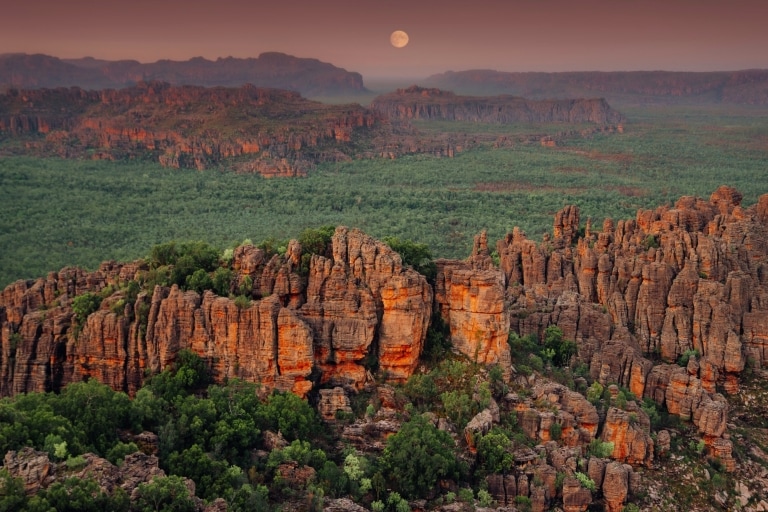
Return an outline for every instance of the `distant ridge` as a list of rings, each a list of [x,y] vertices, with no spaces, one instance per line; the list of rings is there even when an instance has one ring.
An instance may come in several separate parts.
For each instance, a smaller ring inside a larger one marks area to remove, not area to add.
[[[256,86],[294,90],[305,95],[335,95],[366,92],[361,75],[312,58],[300,58],[277,52],[262,53],[258,58],[220,58],[214,61],[199,57],[184,61],[161,60],[153,63],[143,63],[133,60],[109,61],[87,57],[79,59],[64,59],[42,54],[0,54],[0,88],[47,88],[76,86],[88,89],[118,88],[133,85],[142,81],[162,81],[177,85],[222,86],[235,87],[249,83]]]
[[[457,95],[452,92],[434,88],[426,88],[414,85],[405,89],[398,89],[392,93],[378,96],[371,104],[371,108],[392,119],[407,120],[412,119],[462,121],[498,124],[526,122],[534,123],[566,122],[571,123],[618,124],[624,121],[624,116],[611,108],[605,100],[600,98],[594,99],[529,100],[524,98],[507,95],[495,96],[465,96]]]
[[[535,72],[503,72],[492,70],[468,70],[459,72],[450,71],[428,77],[423,83],[428,86],[454,90],[458,93],[471,94],[510,94],[536,99],[546,99],[600,96],[611,101],[648,103],[716,103],[768,105],[768,70],[752,70],[713,72],[636,71],[622,72],[559,72],[555,73]]]

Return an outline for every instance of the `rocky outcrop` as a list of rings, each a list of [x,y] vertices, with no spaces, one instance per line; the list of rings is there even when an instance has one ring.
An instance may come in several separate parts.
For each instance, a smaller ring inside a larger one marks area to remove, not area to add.
[[[453,349],[473,360],[487,365],[498,364],[508,377],[511,360],[508,343],[509,319],[504,296],[504,276],[492,263],[488,251],[486,235],[476,237],[472,254],[468,260],[438,260],[435,290],[435,303],[443,319],[449,327]]]
[[[739,389],[739,377],[748,359],[757,367],[765,365],[766,318],[768,314],[768,226],[762,212],[765,196],[752,208],[741,207],[741,193],[729,187],[721,187],[707,200],[684,196],[674,206],[639,211],[635,219],[616,223],[608,218],[600,232],[595,232],[589,222],[582,238],[574,240],[573,233],[578,232],[579,214],[570,206],[555,215],[554,234],[536,244],[517,228],[497,244],[510,312],[511,328],[521,335],[534,334],[541,339],[547,326],[555,324],[562,329],[565,338],[578,342],[578,360],[588,363],[591,377],[605,385],[614,383],[627,387],[635,396],[651,398],[674,414],[694,423],[711,450],[728,451],[729,440],[721,438],[727,413],[726,401],[716,393],[718,388],[733,394]],[[634,441],[617,443],[616,458],[636,464],[648,464],[648,437],[634,428],[625,428],[624,413],[615,412],[609,437],[630,434]],[[685,354],[689,364],[685,368],[672,364]],[[634,445],[639,451],[630,457]]]
[[[623,122],[623,115],[612,109],[603,99],[581,99],[533,101],[518,97],[508,96],[481,97],[469,96],[459,96],[449,91],[413,86],[374,98],[370,107],[392,119],[403,120],[413,119],[463,121],[504,124],[526,122],[549,122],[592,123],[604,125],[613,125]]]
[[[72,477],[95,480],[103,492],[110,494],[118,487],[125,491],[129,497],[141,484],[149,482],[155,478],[164,477],[165,473],[159,466],[159,459],[155,456],[137,452],[127,455],[120,466],[115,466],[107,460],[88,452],[82,456],[86,464],[74,471],[68,467],[66,462],[57,463],[50,461],[48,454],[44,452],[38,452],[31,448],[24,448],[18,451],[10,451],[5,454],[3,464],[11,477],[21,479],[28,497],[35,494],[40,490],[48,488],[52,484]],[[195,483],[188,479],[184,479],[191,495],[194,496]],[[197,500],[199,511],[203,509],[202,500]]]
[[[109,262],[93,273],[68,268],[33,282],[17,282],[2,292],[0,304],[2,347],[0,394],[59,390],[68,383],[95,378],[119,390],[136,393],[146,375],[158,372],[172,364],[181,349],[190,349],[207,361],[214,380],[221,382],[234,377],[305,396],[316,384],[335,384],[359,390],[371,376],[365,365],[375,363],[392,382],[403,382],[415,370],[423,345],[432,309],[432,290],[423,276],[403,266],[399,255],[383,244],[354,229],[338,228],[327,256],[313,255],[307,279],[298,274],[302,251],[298,242],[291,242],[285,255],[266,258],[264,251],[247,244],[234,252],[232,287],[253,299],[247,304],[206,291],[202,294],[162,285],[127,302],[119,284],[139,277],[148,269],[140,263],[121,265]],[[99,309],[77,326],[71,308],[72,298],[87,292],[107,294]]]
[[[344,152],[351,141],[370,136],[380,125],[381,117],[358,105],[327,105],[305,99],[295,92],[244,85],[235,89],[176,86],[161,82],[141,82],[135,86],[118,90],[107,89],[100,91],[69,88],[26,90],[13,89],[0,96],[0,133],[18,137],[39,136],[27,144],[27,151],[71,157],[114,159],[150,156],[166,167],[206,169],[234,157],[240,157],[237,169],[241,172],[259,172],[268,176],[288,176],[303,175],[318,161],[348,159]]]
[[[133,84],[149,76],[178,85],[219,86],[233,87],[250,84],[260,87],[269,87],[293,90],[312,95],[335,95],[365,92],[361,74],[347,71],[316,59],[300,58],[276,52],[262,53],[258,58],[222,58],[212,61],[199,57],[184,61],[163,60],[152,63],[141,63],[132,60],[108,61],[89,58],[65,60],[45,55],[8,54],[0,56],[0,85],[17,88],[48,88],[76,86],[96,89],[113,88]]]
[[[680,72],[658,71],[606,72],[564,72],[556,73],[534,72],[505,72],[486,70],[451,71],[429,77],[423,82],[429,86],[457,90],[485,91],[490,94],[511,94],[534,98],[590,97],[597,94],[610,100],[615,99],[623,101],[671,103],[682,101],[689,102],[693,100],[704,103],[766,104],[768,100],[768,70],[754,70],[715,72]]]

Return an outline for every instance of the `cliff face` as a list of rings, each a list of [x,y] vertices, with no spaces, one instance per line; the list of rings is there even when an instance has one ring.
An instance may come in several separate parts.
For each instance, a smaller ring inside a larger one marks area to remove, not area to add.
[[[336,383],[359,389],[370,376],[364,365],[373,358],[395,383],[403,381],[414,371],[422,349],[432,306],[432,291],[424,277],[403,266],[398,253],[358,231],[339,228],[334,235],[332,257],[313,256],[306,288],[296,272],[302,249],[294,241],[285,257],[265,258],[262,250],[247,245],[238,249],[234,266],[239,282],[252,275],[254,301],[247,307],[238,307],[233,300],[213,294],[156,286],[151,293],[139,293],[135,301],[116,308],[124,293],[119,290],[105,297],[99,310],[88,316],[77,335],[71,305],[72,298],[86,292],[101,292],[105,287],[139,278],[148,270],[140,264],[106,264],[89,274],[79,269],[65,269],[33,282],[18,281],[0,294],[2,361],[0,368],[0,394],[9,395],[32,391],[57,390],[71,382],[94,378],[131,394],[140,388],[144,375],[160,371],[173,362],[181,349],[189,349],[207,360],[215,381],[236,377],[305,396],[316,383]]]
[[[578,360],[589,364],[591,376],[604,384],[617,383],[627,387],[637,396],[650,397],[673,413],[694,422],[711,449],[730,451],[730,441],[723,438],[728,405],[717,389],[736,394],[739,388],[739,376],[748,361],[757,368],[768,363],[765,347],[768,336],[765,319],[768,315],[768,228],[763,211],[766,198],[747,210],[740,206],[741,194],[729,187],[720,187],[708,201],[684,196],[674,206],[639,212],[633,221],[604,221],[602,232],[593,232],[588,221],[584,236],[574,246],[566,234],[578,227],[578,216],[574,211],[558,213],[554,236],[537,245],[517,229],[497,244],[511,308],[512,328],[522,334],[535,333],[541,336],[546,326],[557,323],[567,338],[576,340],[579,346]],[[673,364],[682,354],[695,352],[686,369]]]
[[[300,176],[319,161],[348,158],[343,152],[348,143],[366,136],[380,125],[380,117],[358,105],[328,105],[307,100],[297,93],[283,90],[259,88],[249,85],[234,89],[185,86],[179,87],[160,82],[142,83],[137,86],[118,90],[87,91],[77,88],[64,89],[12,90],[0,97],[0,132],[13,137],[38,136],[27,144],[28,151],[62,156],[101,159],[115,159],[151,156],[165,167],[204,169],[239,156],[237,169],[243,172],[259,172],[267,176]]]
[[[572,72],[550,73],[537,72],[519,73],[484,70],[470,70],[457,72],[450,71],[427,78],[424,83],[430,86],[456,90],[469,90],[495,94],[511,94],[534,98],[551,98],[600,96],[612,101],[617,100],[635,102],[679,102],[728,103],[762,105],[768,103],[768,70],[751,70],[720,72],[677,72],[655,71],[613,72]]]
[[[534,123],[564,122],[571,123],[591,123],[603,125],[617,124],[623,122],[623,116],[611,108],[604,99],[579,99],[534,101],[512,96],[495,96],[491,97],[459,96],[449,91],[412,86],[406,89],[399,89],[395,92],[375,98],[370,107],[392,119],[408,119],[466,121],[498,124],[527,122]]]
[[[335,95],[365,92],[362,77],[359,73],[350,72],[316,59],[302,58],[275,52],[262,53],[258,58],[220,58],[214,61],[198,58],[182,61],[163,60],[146,64],[131,60],[117,61],[107,61],[90,58],[64,60],[46,55],[13,54],[0,56],[0,86],[19,88],[47,88],[76,86],[99,89],[121,87],[138,83],[150,77],[154,80],[166,81],[178,85],[223,86],[235,87],[250,84],[260,87],[288,89],[311,95]]]

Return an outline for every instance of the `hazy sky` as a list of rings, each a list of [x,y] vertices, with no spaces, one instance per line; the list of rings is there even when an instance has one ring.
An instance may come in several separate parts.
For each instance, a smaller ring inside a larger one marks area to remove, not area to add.
[[[0,52],[44,53],[66,58],[88,56],[106,59],[134,59],[147,62],[163,59],[185,60],[191,57],[253,57],[265,51],[279,51],[302,57],[314,57],[362,74],[367,78],[395,75],[418,78],[441,71],[485,68],[512,71],[625,70],[729,70],[768,67],[768,0],[294,0],[7,0],[0,16]],[[401,50],[389,44],[389,34],[398,28],[410,34],[410,44]]]

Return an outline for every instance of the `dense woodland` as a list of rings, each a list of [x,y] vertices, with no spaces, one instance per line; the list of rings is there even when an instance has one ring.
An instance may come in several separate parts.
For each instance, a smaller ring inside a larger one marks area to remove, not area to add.
[[[624,110],[628,118],[623,132],[567,138],[556,148],[521,143],[499,148],[483,146],[446,158],[419,156],[322,164],[305,179],[266,179],[253,175],[238,175],[225,168],[201,172],[170,170],[149,162],[121,162],[3,157],[0,167],[0,285],[74,264],[92,268],[105,259],[129,260],[146,255],[147,247],[171,240],[202,240],[223,248],[246,239],[291,238],[307,227],[342,225],[359,228],[376,237],[393,236],[426,242],[436,257],[464,257],[475,233],[486,228],[492,241],[518,225],[535,239],[550,229],[552,214],[567,204],[576,204],[595,221],[633,217],[637,209],[675,201],[681,195],[706,196],[724,182],[743,191],[745,204],[752,204],[766,189],[765,171],[768,136],[764,110],[735,107],[650,107]],[[512,140],[524,134],[548,134],[578,127],[525,125],[484,127],[465,123],[416,123],[420,130],[487,131]]]

